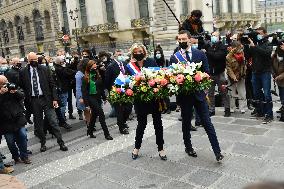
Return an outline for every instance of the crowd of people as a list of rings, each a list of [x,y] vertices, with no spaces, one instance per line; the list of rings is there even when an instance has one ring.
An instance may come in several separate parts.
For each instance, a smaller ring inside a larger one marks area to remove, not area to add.
[[[73,52],[70,59],[64,50],[59,50],[54,58],[30,52],[23,62],[18,58],[14,58],[8,61],[4,58],[0,58],[0,118],[1,122],[0,133],[6,140],[9,149],[16,164],[21,163],[30,164],[30,152],[27,148],[27,131],[24,126],[28,123],[34,125],[34,135],[38,137],[41,143],[40,152],[46,152],[46,134],[49,133],[56,137],[60,150],[64,151],[68,150],[62,137],[60,127],[69,130],[73,127],[67,123],[67,118],[74,120],[72,100],[75,95],[78,118],[86,123],[86,134],[91,138],[97,138],[94,134],[96,130],[96,120],[98,116],[106,140],[113,140],[107,126],[103,106],[107,101],[107,95],[119,75],[134,75],[126,64],[134,63],[137,73],[143,68],[152,67],[163,67],[168,66],[172,63],[191,62],[202,62],[202,71],[208,73],[213,81],[211,88],[207,91],[198,91],[194,93],[177,95],[176,102],[170,102],[170,97],[163,100],[168,106],[161,111],[159,107],[159,102],[155,100],[149,102],[135,101],[134,108],[138,124],[136,130],[135,145],[132,155],[133,160],[138,158],[147,121],[147,115],[152,114],[159,157],[163,160],[168,160],[164,148],[162,113],[169,113],[174,109],[181,112],[182,129],[185,151],[189,156],[198,157],[192,146],[190,131],[197,130],[196,126],[203,126],[207,134],[217,161],[221,161],[224,157],[221,151],[214,127],[209,116],[215,115],[216,84],[221,97],[226,117],[231,116],[237,106],[242,114],[250,109],[254,111],[250,114],[257,119],[263,119],[264,124],[270,123],[273,119],[273,103],[271,93],[271,86],[272,78],[278,84],[280,100],[282,105],[279,111],[281,114],[280,121],[284,121],[284,47],[283,43],[274,48],[268,42],[266,29],[262,27],[257,29],[257,42],[249,38],[249,43],[245,44],[241,41],[242,33],[236,33],[236,37],[230,38],[228,44],[223,44],[217,31],[211,33],[211,37],[202,40],[194,35],[201,33],[203,29],[200,18],[203,14],[199,11],[193,11],[192,15],[185,22],[181,28],[177,37],[178,46],[169,60],[166,60],[162,47],[158,45],[153,54],[153,59],[149,55],[147,49],[143,44],[137,43],[133,44],[126,56],[124,51],[117,49],[111,54],[107,52],[100,52],[97,56],[93,56],[87,48],[80,54]],[[120,133],[124,135],[130,134],[127,122],[134,106],[129,104],[112,104],[112,116],[117,117],[117,124]],[[0,173],[9,173],[13,171],[12,167],[3,163],[4,156],[0,155]],[[194,112],[195,116],[195,127],[190,123]],[[33,114],[33,121],[30,119]]]

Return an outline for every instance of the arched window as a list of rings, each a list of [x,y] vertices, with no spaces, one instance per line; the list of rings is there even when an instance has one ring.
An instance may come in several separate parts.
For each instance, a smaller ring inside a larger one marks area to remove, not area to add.
[[[39,11],[38,10],[34,10],[33,13],[34,28],[35,32],[35,36],[37,41],[42,40],[44,40],[43,28],[42,27],[42,19]]]
[[[139,4],[139,8],[140,18],[148,18],[149,16],[148,1],[149,0],[139,0],[138,2]]]
[[[109,23],[113,23],[115,22],[114,13],[113,4],[113,0],[105,0],[106,8],[107,16],[107,20]]]
[[[187,16],[188,14],[188,0],[181,0],[181,4],[182,8],[181,11],[182,9],[182,15],[183,15]]]
[[[18,16],[16,16],[14,21],[15,23],[17,35],[19,41],[24,40],[24,35],[22,26],[23,24],[21,18]]]
[[[50,15],[48,11],[44,11],[44,13],[45,25],[47,30],[51,30],[51,24]]]
[[[3,39],[4,43],[5,44],[9,43],[9,38],[7,26],[6,22],[3,20],[1,20],[0,27],[2,32],[2,36],[4,40]]]
[[[86,9],[85,0],[79,0],[79,4],[80,8],[81,19],[82,27],[86,27],[88,26],[87,17]]]
[[[25,17],[24,21],[25,23],[26,29],[26,33],[29,34],[31,33],[31,30],[30,21],[28,17]]]
[[[9,23],[8,27],[9,25],[10,37],[13,38],[14,38],[14,30],[13,23],[11,22],[9,22]]]
[[[67,33],[69,33],[69,26],[68,17],[68,13],[66,4],[66,0],[62,0],[61,2],[61,6],[63,19],[63,23],[64,31]]]

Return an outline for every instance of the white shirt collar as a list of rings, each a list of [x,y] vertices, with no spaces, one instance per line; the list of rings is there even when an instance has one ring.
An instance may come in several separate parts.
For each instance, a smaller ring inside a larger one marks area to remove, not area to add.
[[[190,53],[192,53],[192,51],[191,47],[187,50],[181,49],[181,51],[183,54],[187,51]]]

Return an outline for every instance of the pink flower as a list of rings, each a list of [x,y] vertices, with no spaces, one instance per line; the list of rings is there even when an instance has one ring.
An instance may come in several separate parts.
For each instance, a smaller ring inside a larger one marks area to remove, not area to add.
[[[131,89],[127,89],[125,93],[127,96],[133,96],[133,91]]]
[[[148,82],[149,86],[153,87],[155,84],[156,83],[155,80],[151,80]]]
[[[141,80],[141,76],[140,75],[136,75],[135,78],[136,81],[140,81]]]
[[[167,79],[161,79],[160,83],[162,87],[163,86],[166,86],[168,83]]]
[[[178,76],[177,74],[176,80],[177,84],[182,84],[183,83],[185,78],[184,75],[180,74]]]
[[[160,90],[158,88],[154,88],[153,91],[155,93],[156,93]]]
[[[122,92],[121,88],[116,88],[116,93],[120,94]]]
[[[204,78],[205,76],[208,80],[210,78],[209,74],[205,73],[204,74]]]
[[[155,82],[158,84],[159,84],[161,80],[159,78],[155,78]]]
[[[202,78],[201,74],[197,73],[194,77],[194,78],[196,82],[200,82],[202,79]]]

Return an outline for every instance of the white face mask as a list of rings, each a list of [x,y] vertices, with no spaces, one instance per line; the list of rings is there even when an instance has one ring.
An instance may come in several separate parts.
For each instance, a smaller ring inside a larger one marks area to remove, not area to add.
[[[161,58],[161,54],[156,54],[156,58],[159,59]]]

